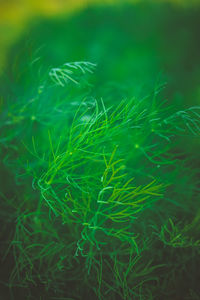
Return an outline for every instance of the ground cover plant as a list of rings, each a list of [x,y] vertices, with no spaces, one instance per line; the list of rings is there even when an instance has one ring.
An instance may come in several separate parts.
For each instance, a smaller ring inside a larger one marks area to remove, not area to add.
[[[1,104],[1,115],[1,208],[2,237],[5,241],[1,248],[4,274],[1,282],[12,299],[190,299],[198,299],[199,253],[200,242],[198,230],[199,226],[198,195],[198,169],[195,165],[195,157],[188,157],[184,149],[179,148],[179,139],[186,135],[192,139],[199,136],[200,106],[190,107],[185,110],[177,111],[160,98],[159,91],[164,87],[158,82],[150,94],[141,99],[135,98],[122,99],[96,98],[92,77],[99,67],[93,62],[80,61],[67,63],[35,74],[35,82],[29,91],[29,98],[26,92]]]

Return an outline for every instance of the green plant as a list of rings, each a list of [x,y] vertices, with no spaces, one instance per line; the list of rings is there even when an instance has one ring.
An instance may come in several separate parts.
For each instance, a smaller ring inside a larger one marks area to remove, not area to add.
[[[30,289],[29,297],[35,297],[36,289],[40,285],[40,292],[50,299],[136,299],[157,299],[166,295],[171,283],[167,281],[171,274],[181,280],[181,276],[178,272],[180,264],[184,273],[189,259],[178,260],[175,268],[169,270],[163,245],[167,245],[170,259],[178,248],[196,248],[192,259],[196,259],[199,247],[199,241],[194,242],[189,236],[189,227],[185,226],[181,229],[172,221],[179,210],[190,217],[195,225],[198,220],[191,211],[191,198],[195,207],[197,199],[196,171],[193,171],[193,185],[188,174],[187,159],[182,159],[178,145],[179,136],[190,135],[199,136],[199,107],[193,107],[182,111],[174,112],[174,108],[163,103],[157,96],[162,86],[156,86],[152,94],[142,99],[133,98],[129,100],[118,101],[110,106],[110,99],[95,99],[95,87],[88,83],[87,72],[91,73],[95,65],[88,62],[66,63],[59,68],[50,68],[32,91],[31,97],[20,95],[19,102],[11,100],[4,104],[2,109],[1,132],[0,140],[2,147],[1,156],[4,171],[8,172],[13,191],[9,191],[11,185],[1,185],[5,207],[1,219],[12,227],[12,234],[7,241],[7,255],[12,255],[13,263],[9,278],[9,285],[13,288]],[[8,206],[12,214],[8,219]]]

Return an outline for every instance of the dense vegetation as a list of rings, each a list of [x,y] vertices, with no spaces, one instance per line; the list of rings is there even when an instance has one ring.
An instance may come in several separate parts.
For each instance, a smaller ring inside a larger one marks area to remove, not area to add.
[[[118,11],[112,14],[108,8],[104,28],[87,17],[93,15],[97,21],[102,12],[98,9],[95,15],[93,10],[77,17],[81,23],[94,22],[95,26],[84,38],[84,47],[78,49],[81,39],[72,19],[65,26],[75,34],[65,36],[68,43],[61,43],[64,30],[60,34],[60,25],[52,23],[55,40],[43,32],[51,25],[41,26],[40,36],[36,28],[38,39],[45,36],[47,45],[55,50],[34,50],[31,55],[16,56],[8,68],[8,77],[3,79],[0,127],[0,159],[1,163],[0,182],[1,209],[0,213],[1,231],[1,287],[3,299],[129,299],[137,300],[164,299],[199,299],[199,255],[200,249],[199,172],[198,141],[200,129],[200,108],[194,100],[192,105],[185,105],[183,99],[192,90],[192,82],[182,89],[183,96],[174,95],[172,86],[165,92],[164,75],[155,77],[150,71],[158,75],[160,65],[153,48],[149,45],[149,57],[144,50],[149,41],[133,44],[141,38],[133,27],[130,19],[118,26],[116,20],[121,17]],[[62,57],[72,58],[77,48],[76,56],[80,61],[64,62]],[[135,40],[130,40],[128,28],[134,33]],[[114,48],[118,35],[123,42]],[[126,15],[136,16],[135,12],[126,10]],[[192,65],[197,75],[199,69]],[[135,71],[138,78],[131,77]],[[90,37],[98,33],[95,40]],[[108,42],[112,34],[115,38]],[[195,145],[193,150],[188,144]],[[182,83],[185,75],[182,71]],[[181,80],[177,87],[181,89]],[[166,101],[166,95],[172,98]]]

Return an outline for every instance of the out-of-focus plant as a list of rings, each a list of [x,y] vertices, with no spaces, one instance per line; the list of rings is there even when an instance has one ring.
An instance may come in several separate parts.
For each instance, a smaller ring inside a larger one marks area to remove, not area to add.
[[[11,1],[4,1],[0,3],[0,29],[1,33],[0,46],[0,69],[2,70],[5,65],[7,56],[9,52],[12,47],[20,38],[20,36],[30,28],[32,23],[39,18],[43,19],[48,18],[62,17],[63,15],[67,16],[73,13],[89,6],[102,5],[102,2],[98,0],[70,0],[66,1],[48,0],[42,1],[34,0],[23,0],[21,1],[15,0]],[[172,4],[177,5],[180,7],[189,7],[198,5],[200,1],[196,0],[191,1],[185,0],[151,0],[147,1],[141,0],[126,0],[122,2],[121,0],[104,0],[103,5],[111,5],[116,6],[127,3],[134,5],[138,3],[149,3],[157,5],[158,4],[168,2]],[[1,75],[3,71],[0,71]]]

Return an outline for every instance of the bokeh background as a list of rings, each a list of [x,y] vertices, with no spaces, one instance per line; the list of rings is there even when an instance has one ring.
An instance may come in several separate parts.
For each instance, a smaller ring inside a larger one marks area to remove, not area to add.
[[[103,97],[102,90],[102,84],[106,94],[110,93],[120,98],[136,96],[142,97],[152,91],[158,82],[166,85],[160,96],[166,98],[168,102],[175,103],[177,110],[200,104],[200,8],[200,0],[128,0],[103,1],[93,0],[47,0],[43,1],[23,0],[1,1],[0,18],[0,70],[1,94],[5,98],[11,88],[24,89],[30,87],[34,80],[28,73],[28,66],[34,62],[35,70],[39,69],[41,65],[45,68],[57,66],[69,61],[88,60],[98,64],[98,71],[95,79],[96,91],[98,96],[98,86],[101,87],[101,97]],[[27,84],[23,81],[27,77]],[[199,140],[195,140],[196,146]],[[189,148],[195,145],[188,145]]]
[[[85,59],[97,62],[104,72],[105,79],[120,80],[122,86],[125,79],[137,93],[145,85],[151,84],[159,76],[167,83],[169,96],[179,98],[181,103],[199,103],[200,91],[199,77],[200,79],[200,39],[199,35],[200,23],[200,1],[189,0],[124,1],[69,0],[65,1],[51,0],[39,1],[25,0],[1,1],[0,18],[0,71],[1,77],[10,73],[10,67],[17,63],[26,64],[37,51],[39,56],[46,65],[57,65],[67,61]]]

